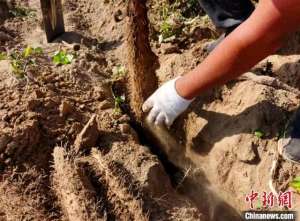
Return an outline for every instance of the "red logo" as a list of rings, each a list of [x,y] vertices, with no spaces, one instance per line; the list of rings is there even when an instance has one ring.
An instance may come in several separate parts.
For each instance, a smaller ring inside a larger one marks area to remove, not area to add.
[[[286,208],[286,207],[290,209],[292,208],[292,194],[294,194],[290,191],[282,192],[280,192],[278,196],[277,196],[271,192],[270,193],[264,192],[260,195],[259,193],[252,190],[250,194],[246,195],[245,199],[246,203],[248,203],[250,208],[253,209],[267,208],[271,208],[277,205],[282,208]]]

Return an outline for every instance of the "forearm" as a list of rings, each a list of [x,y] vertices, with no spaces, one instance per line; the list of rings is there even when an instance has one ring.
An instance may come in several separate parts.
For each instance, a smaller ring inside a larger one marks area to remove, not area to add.
[[[176,89],[181,96],[189,99],[194,97],[206,90],[213,87],[224,83],[244,73],[261,60],[278,49],[285,35],[297,28],[297,23],[299,19],[296,15],[292,17],[291,13],[300,14],[300,12],[296,10],[291,12],[286,16],[283,15],[282,8],[278,9],[277,4],[270,0],[265,0],[260,3],[251,17],[224,40],[198,67],[176,82]]]

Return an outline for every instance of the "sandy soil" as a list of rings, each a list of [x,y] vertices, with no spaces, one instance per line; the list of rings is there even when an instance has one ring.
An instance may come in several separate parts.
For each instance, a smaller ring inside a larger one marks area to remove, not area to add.
[[[241,220],[239,213],[250,208],[244,198],[253,190],[261,193],[271,191],[269,183],[272,179],[275,191],[286,191],[291,180],[300,174],[300,167],[279,159],[272,174],[272,167],[277,157],[277,141],[279,135],[299,104],[300,76],[298,72],[299,60],[299,35],[292,36],[289,44],[276,55],[270,56],[259,64],[248,74],[223,86],[209,91],[198,98],[184,115],[180,117],[170,131],[157,128],[160,142],[151,142],[134,123],[135,119],[125,113],[130,103],[128,96],[120,105],[116,100],[120,95],[127,94],[128,76],[116,76],[114,69],[121,64],[128,70],[127,33],[128,23],[126,2],[114,1],[64,0],[63,5],[67,32],[54,43],[47,43],[43,33],[39,1],[33,0],[16,2],[34,10],[34,16],[14,17],[0,9],[0,51],[9,53],[23,49],[28,45],[43,47],[43,53],[36,57],[36,64],[28,67],[23,78],[16,78],[8,58],[0,61],[0,202],[0,220],[192,220]],[[208,23],[179,42],[158,44],[157,39],[151,40],[152,49],[157,56],[160,66],[156,71],[160,84],[195,67],[206,56],[201,47],[208,38],[216,37],[217,33]],[[49,58],[60,48],[76,55],[71,64],[58,66]],[[151,28],[155,29],[157,18],[157,3],[151,0],[148,5]],[[294,210],[300,210],[300,196],[294,194]],[[258,129],[266,134],[260,139],[253,133]]]

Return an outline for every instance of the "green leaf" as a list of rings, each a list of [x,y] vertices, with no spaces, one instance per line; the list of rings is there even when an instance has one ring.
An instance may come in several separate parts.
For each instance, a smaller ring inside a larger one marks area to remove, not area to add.
[[[20,62],[17,60],[13,60],[11,61],[11,65],[14,75],[18,78],[24,78],[24,76],[25,76],[23,71],[22,71]]]
[[[112,71],[113,73],[112,77],[115,79],[118,79],[123,77],[126,76],[127,72],[126,68],[125,67],[121,65],[116,65],[118,66],[113,67]]]
[[[264,132],[258,129],[256,131],[255,129],[254,135],[259,138],[263,138],[265,134]]]
[[[125,99],[125,95],[120,95],[122,96],[118,96],[114,97],[115,102],[115,106],[114,111],[116,113],[120,113],[122,112],[121,108],[121,104],[122,104],[124,103],[126,98]]]
[[[66,58],[65,60],[67,64],[71,64],[72,60],[73,62],[74,56],[75,55],[68,54],[67,53]]]
[[[60,52],[59,51],[55,52],[55,53],[53,57],[53,62],[56,64],[60,64],[61,62],[61,56],[62,56]]]
[[[42,54],[43,53],[43,49],[41,47],[38,47],[34,48],[34,53],[37,54]]]
[[[60,50],[60,51],[55,52],[54,56],[53,57],[53,62],[57,65],[62,65],[71,64],[74,59],[74,55],[70,54],[69,54],[65,51]]]
[[[2,60],[6,60],[8,58],[6,53],[2,52],[0,52],[0,62]]]
[[[300,177],[296,177],[290,184],[290,187],[294,188],[296,191],[300,193]]]
[[[31,46],[27,46],[24,50],[23,52],[23,56],[26,58],[30,56],[30,54],[31,56],[34,50]]]
[[[173,27],[166,21],[162,21],[164,22],[162,23],[160,28],[160,32],[163,38],[164,39],[168,38],[174,35],[173,31]]]
[[[119,105],[125,102],[125,96],[119,96],[115,98],[115,101],[116,105]]]

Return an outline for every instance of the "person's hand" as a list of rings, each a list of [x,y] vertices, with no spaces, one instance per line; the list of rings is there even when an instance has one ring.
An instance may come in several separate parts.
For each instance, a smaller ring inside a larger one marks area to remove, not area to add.
[[[175,85],[176,80],[181,77],[179,77],[167,82],[163,85],[154,93],[149,97],[143,105],[143,111],[146,112],[150,111],[150,112],[147,118],[150,122],[160,126],[164,124],[168,127],[170,127],[178,116],[185,111],[193,100],[188,100],[183,98],[178,94],[176,90]]]

